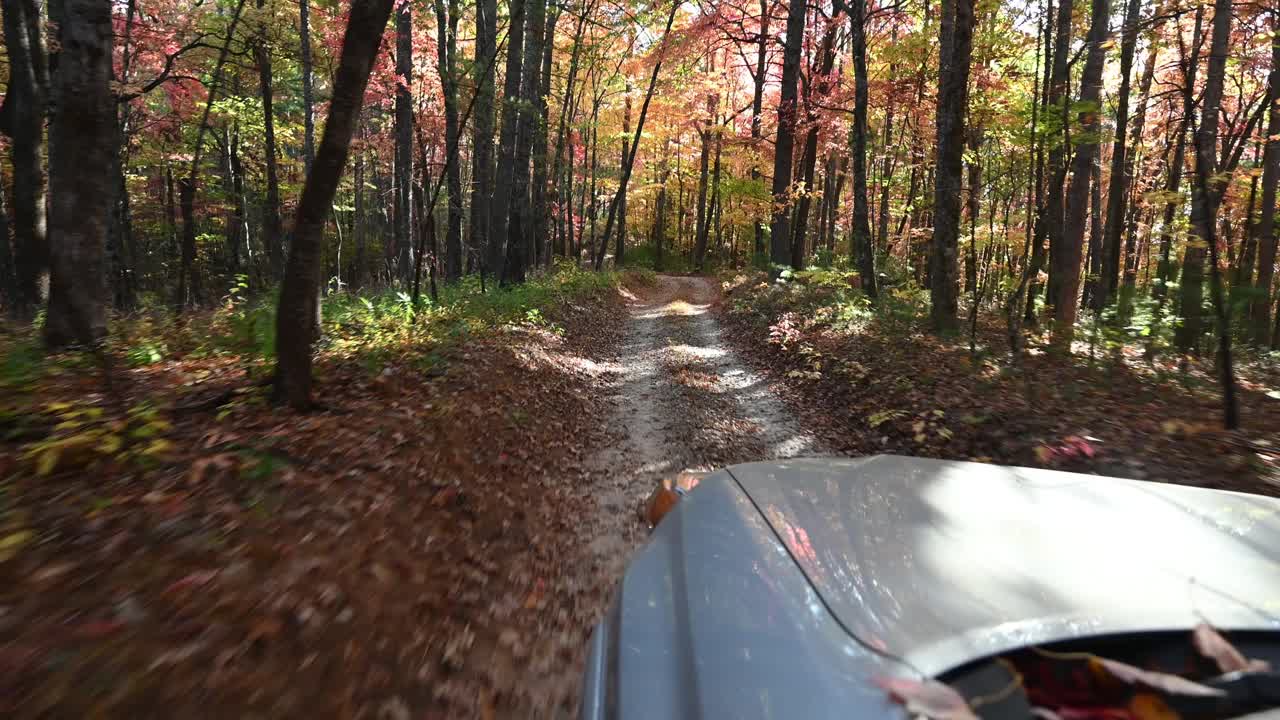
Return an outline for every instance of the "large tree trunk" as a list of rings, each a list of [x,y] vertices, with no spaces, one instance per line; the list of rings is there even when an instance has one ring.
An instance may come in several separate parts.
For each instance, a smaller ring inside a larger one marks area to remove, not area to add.
[[[489,226],[489,246],[486,253],[488,273],[497,281],[506,282],[505,265],[513,187],[516,174],[516,158],[519,124],[519,110],[524,39],[526,0],[510,0],[507,58],[502,106],[501,127],[499,139],[496,179],[493,190]]]
[[[437,45],[438,71],[441,79],[444,101],[446,136],[446,156],[453,158],[458,152],[460,132],[458,112],[458,102],[456,66],[458,17],[460,12],[457,0],[449,0],[447,8],[443,0],[434,0],[434,8],[437,22]],[[445,277],[447,281],[457,280],[462,275],[462,246],[461,242],[463,205],[460,164],[456,160],[448,163],[446,174],[446,187],[448,198],[447,225],[445,239]]]
[[[968,104],[968,81],[971,61],[975,0],[944,0],[941,4],[942,22],[941,58],[942,62],[937,107],[937,175],[935,181],[934,226],[929,268],[929,280],[931,303],[930,320],[934,329],[940,332],[950,332],[956,329],[958,304],[957,259],[966,111]]]
[[[393,198],[394,224],[394,243],[397,261],[397,274],[401,282],[407,284],[411,279],[414,261],[411,235],[412,223],[411,186],[413,181],[412,132],[413,119],[412,78],[413,73],[412,54],[412,3],[405,2],[396,11],[396,72],[397,78],[394,113],[394,134],[395,192]]]
[[[282,229],[280,215],[280,197],[273,103],[273,73],[266,21],[264,18],[259,30],[259,36],[254,48],[256,63],[258,67],[264,123],[264,150],[267,188],[263,212],[262,240],[266,250],[272,280],[279,280],[283,271],[284,255],[282,243]],[[263,10],[265,0],[258,0],[259,11]]]
[[[1086,42],[1088,50],[1080,82],[1078,129],[1073,135],[1075,151],[1071,168],[1072,175],[1067,196],[1063,231],[1058,251],[1051,266],[1051,277],[1056,277],[1052,298],[1054,306],[1053,344],[1068,349],[1073,338],[1078,308],[1077,302],[1080,289],[1080,276],[1086,223],[1088,216],[1090,187],[1098,146],[1101,82],[1106,52],[1106,41],[1108,34],[1109,7],[1108,0],[1093,0],[1090,27]]]
[[[495,118],[495,73],[482,72],[482,68],[496,63],[497,43],[497,0],[476,0],[476,28],[475,59],[473,64],[475,85],[472,162],[471,218],[469,237],[469,252],[480,264],[482,274],[486,271],[486,261],[482,260],[489,244],[490,234],[489,228],[492,212],[490,200],[494,192],[494,168],[493,157]]]
[[[537,104],[541,86],[543,50],[542,46],[547,0],[526,0],[524,56],[522,66],[519,107],[517,113],[517,134],[513,191],[508,232],[508,260],[507,277],[513,282],[524,282],[526,269],[534,258],[537,244],[532,233],[534,225],[530,200],[531,160],[535,133],[541,131],[540,117]]]
[[[318,154],[299,203],[277,316],[277,367],[275,381],[275,394],[300,411],[311,408],[312,352],[321,283],[323,231],[332,201],[346,164],[351,139],[360,111],[369,76],[394,0],[367,0],[353,4],[336,73],[331,103]]]
[[[1210,50],[1201,102],[1200,123],[1196,133],[1195,161],[1197,165],[1197,174],[1209,179],[1210,186],[1206,192],[1193,193],[1191,225],[1194,240],[1188,242],[1184,251],[1182,274],[1180,280],[1180,306],[1183,319],[1175,334],[1175,344],[1184,352],[1194,349],[1203,331],[1202,289],[1206,251],[1205,244],[1214,233],[1217,211],[1215,198],[1222,193],[1221,179],[1216,178],[1219,114],[1225,79],[1228,48],[1230,40],[1232,7],[1231,0],[1215,0]]]
[[[1069,73],[1068,56],[1070,50],[1073,0],[1059,0],[1055,29],[1054,49],[1047,109],[1059,118],[1058,129],[1059,137],[1050,139],[1046,173],[1048,187],[1046,193],[1045,227],[1048,244],[1049,275],[1046,287],[1046,303],[1051,310],[1058,296],[1057,286],[1061,278],[1059,271],[1063,264],[1060,257],[1064,241],[1065,199],[1069,145],[1070,109],[1071,102],[1068,96]]]
[[[1108,189],[1103,258],[1099,264],[1102,271],[1093,300],[1092,307],[1099,311],[1115,299],[1120,283],[1121,237],[1124,229],[1126,214],[1125,202],[1128,195],[1132,167],[1128,162],[1127,133],[1129,117],[1130,80],[1139,27],[1141,0],[1128,0],[1125,22],[1122,32],[1120,66],[1121,82],[1117,98],[1116,121],[1110,168],[1110,184]]]
[[[1254,287],[1256,295],[1252,303],[1250,336],[1255,344],[1265,347],[1270,330],[1271,288],[1277,251],[1275,220],[1277,193],[1277,182],[1280,178],[1280,107],[1276,107],[1280,99],[1280,18],[1273,14],[1271,21],[1272,29],[1272,64],[1268,80],[1268,118],[1265,149],[1263,159],[1261,210],[1256,229],[1255,235],[1258,246],[1258,271]]]
[[[53,88],[58,109],[50,128],[51,143],[56,149],[50,159],[50,184],[53,203],[50,236],[51,269],[49,303],[44,328],[44,342],[53,349],[75,343],[93,346],[106,334],[107,295],[105,250],[113,195],[109,183],[116,132],[114,99],[110,91],[112,67],[111,4],[109,0],[62,0],[62,14],[58,28],[59,60]]]
[[[10,137],[13,184],[14,267],[17,287],[9,309],[16,318],[28,321],[44,302],[47,289],[49,266],[49,249],[46,233],[45,175],[42,160],[43,133],[48,79],[39,8],[37,0],[3,0],[0,5],[3,15],[5,38],[9,64],[9,82],[0,116],[5,134]]]
[[[798,119],[798,87],[807,5],[804,0],[789,0],[780,94],[777,108],[778,118],[772,186],[773,208],[770,230],[770,259],[775,268],[790,264],[791,258],[790,238],[791,194],[792,172],[796,127]]]
[[[310,173],[314,159],[314,102],[312,48],[311,43],[309,19],[309,8],[310,0],[299,0],[300,38],[300,57],[303,97],[304,132],[304,165],[307,176]]]
[[[861,278],[863,292],[874,301],[877,296],[877,283],[874,246],[869,221],[867,170],[867,118],[869,98],[866,38],[866,0],[854,0],[850,6],[852,35],[851,41],[854,67],[855,89],[852,136],[852,149],[853,205],[851,249],[854,262]],[[887,235],[887,223],[882,219],[881,223]],[[892,122],[890,113],[888,123]]]

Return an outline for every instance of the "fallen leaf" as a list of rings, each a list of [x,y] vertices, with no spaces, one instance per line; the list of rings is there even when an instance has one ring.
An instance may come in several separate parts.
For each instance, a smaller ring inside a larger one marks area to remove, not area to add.
[[[1214,660],[1221,672],[1225,673],[1269,670],[1269,664],[1265,661],[1248,659],[1223,636],[1211,626],[1202,623],[1193,630],[1192,643],[1200,654],[1207,658]]]
[[[1097,657],[1090,660],[1095,669],[1127,684],[1140,685],[1174,695],[1213,697],[1226,695],[1225,691],[1197,683],[1175,675],[1145,670],[1118,661]]]
[[[872,683],[886,691],[896,701],[902,704],[910,715],[922,715],[935,720],[976,720],[976,716],[963,696],[949,686],[935,680],[922,681],[904,678],[873,678]]]

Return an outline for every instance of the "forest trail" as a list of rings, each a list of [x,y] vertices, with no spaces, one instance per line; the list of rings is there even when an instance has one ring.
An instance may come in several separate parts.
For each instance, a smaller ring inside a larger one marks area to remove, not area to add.
[[[762,379],[747,368],[725,342],[713,307],[720,297],[714,279],[683,276],[658,276],[655,286],[626,291],[629,321],[620,352],[619,371],[611,389],[614,408],[611,428],[619,439],[589,461],[600,482],[596,489],[605,523],[593,544],[601,557],[617,564],[615,576],[625,564],[628,536],[607,524],[625,518],[628,526],[646,495],[663,479],[674,479],[684,473],[708,471],[736,463],[818,453],[815,439],[791,417]]]
[[[726,344],[714,308],[721,294],[713,278],[659,275],[654,286],[623,289],[627,307],[626,325],[608,388],[611,441],[585,461],[596,503],[594,515],[583,522],[579,546],[585,556],[567,585],[587,594],[595,606],[583,621],[592,622],[602,615],[635,549],[648,537],[638,515],[645,498],[661,480],[687,473],[713,470],[735,463],[821,453],[815,438],[792,418],[772,391]],[[574,663],[547,677],[526,677],[521,691],[527,697],[560,698],[559,707],[566,708],[576,701],[580,667]],[[543,708],[530,708],[535,716]]]

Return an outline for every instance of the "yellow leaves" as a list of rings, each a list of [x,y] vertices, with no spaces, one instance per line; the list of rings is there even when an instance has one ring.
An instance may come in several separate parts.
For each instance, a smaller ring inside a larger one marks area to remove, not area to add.
[[[32,532],[25,530],[13,532],[0,538],[0,563],[6,562],[16,556],[17,554],[34,536]]]
[[[126,417],[106,418],[104,408],[93,406],[76,406],[70,402],[49,403],[45,408],[59,418],[50,436],[25,447],[24,457],[32,464],[37,475],[45,478],[55,472],[88,467],[100,460],[111,459],[123,461],[154,461],[170,450],[173,445],[159,436],[172,429],[171,424],[159,416],[155,409],[147,405],[140,405],[129,410]]]

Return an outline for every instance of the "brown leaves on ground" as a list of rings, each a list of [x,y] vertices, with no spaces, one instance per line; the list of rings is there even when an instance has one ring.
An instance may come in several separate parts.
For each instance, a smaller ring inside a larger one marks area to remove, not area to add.
[[[602,440],[603,404],[595,396],[599,382],[590,360],[613,347],[620,310],[616,300],[603,296],[559,313],[563,336],[528,325],[454,345],[429,373],[406,359],[372,371],[351,361],[323,361],[316,394],[326,409],[306,416],[272,406],[229,359],[176,361],[131,373],[123,390],[131,398],[149,398],[169,420],[169,450],[145,463],[92,462],[38,476],[28,464],[12,464],[0,511],[0,716],[197,717],[213,708],[224,717],[528,717],[573,707],[572,684],[596,607],[566,583],[581,544],[581,518],[592,511],[582,461]],[[108,420],[115,412],[92,371],[32,389],[38,400],[98,408]]]
[[[995,348],[995,355],[970,355],[966,342],[940,340],[912,322],[877,318],[856,329],[838,329],[827,308],[792,310],[786,293],[746,281],[733,287],[721,313],[733,345],[773,382],[792,410],[834,450],[853,455],[888,453],[1044,467],[1274,494],[1280,493],[1280,403],[1266,395],[1266,384],[1242,380],[1240,396],[1244,428],[1237,433],[1220,430],[1221,400],[1211,367],[1155,368],[1105,357],[1065,356],[1037,348],[1026,354],[1018,368],[1007,364],[1000,318],[982,319],[978,346]]]

